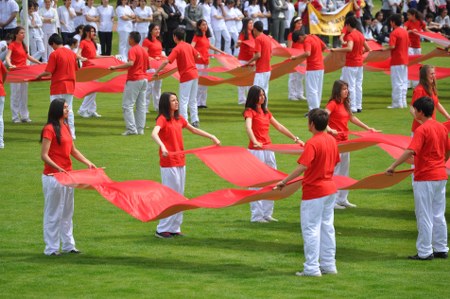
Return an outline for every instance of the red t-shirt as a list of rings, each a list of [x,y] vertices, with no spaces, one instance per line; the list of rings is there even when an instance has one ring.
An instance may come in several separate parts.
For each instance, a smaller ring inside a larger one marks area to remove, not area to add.
[[[301,43],[297,41],[298,42],[293,42],[292,37],[293,33],[291,32],[290,32],[287,37],[288,42],[289,41],[292,41],[292,47],[293,49],[297,49],[304,50],[304,44]]]
[[[5,65],[2,63],[0,63],[0,96],[6,96],[6,93],[4,87],[3,77],[7,72]]]
[[[333,180],[333,175],[335,166],[340,160],[339,154],[336,141],[333,137],[324,132],[315,135],[310,139],[306,143],[303,154],[300,157],[297,162],[307,167],[302,184],[302,200],[308,200],[323,197],[337,192],[337,188]]]
[[[448,132],[445,126],[433,119],[429,119],[416,129],[413,137],[408,149],[413,150],[415,154],[414,159],[414,181],[428,181],[447,180],[447,174],[445,164],[445,153],[450,150],[450,144],[448,138]]]
[[[408,52],[409,40],[407,31],[401,27],[397,27],[391,32],[390,36],[389,45],[396,47],[391,50],[391,61],[390,66],[400,65],[408,65]]]
[[[334,100],[330,100],[326,106],[326,109],[330,112],[329,119],[329,127],[340,132],[345,132],[349,131],[348,128],[348,123],[351,116],[345,108],[344,103],[339,103]],[[335,137],[337,141],[344,141],[348,139],[348,135],[344,133],[340,133]]]
[[[244,43],[241,43],[240,47],[240,51],[238,55],[238,60],[247,61],[251,60],[253,58],[254,54],[254,48],[251,47]],[[254,41],[254,38],[252,34],[251,30],[249,30],[248,35],[248,41]],[[243,33],[240,33],[239,38],[240,41],[245,41]]]
[[[416,100],[424,96],[429,97],[433,100],[434,106],[435,108],[432,115],[432,119],[436,119],[436,114],[437,106],[439,102],[437,95],[433,93],[431,97],[420,83],[419,85],[417,85],[413,92],[412,98],[411,105],[412,106]],[[421,125],[418,121],[414,119],[412,123],[412,126],[411,131],[414,132]]]
[[[22,43],[16,41],[12,41],[8,46],[8,49],[12,51],[11,54],[11,58],[10,56],[11,63],[17,67],[22,66],[26,66],[27,58],[27,53],[24,48]]]
[[[199,52],[202,57],[200,59],[196,58],[195,62],[198,64],[208,65],[209,63],[209,53],[208,53],[210,45],[210,40],[206,37],[205,33],[203,36],[199,36],[195,35],[192,41],[196,43],[194,48]]]
[[[270,37],[262,33],[262,34],[255,38],[255,51],[256,53],[260,53],[260,57],[256,62],[256,73],[260,73],[267,72],[271,71],[270,58],[271,60],[272,50],[272,45]]]
[[[404,27],[407,31],[416,29],[418,32],[422,32],[425,30],[426,26],[425,22],[417,20],[413,22],[408,20],[404,23]],[[409,40],[409,47],[414,48],[420,48],[421,46],[420,40],[420,36],[412,32],[408,32]]]
[[[134,62],[133,66],[128,69],[127,80],[130,81],[136,81],[144,79],[147,77],[146,74],[147,69],[149,69],[149,58],[147,53],[144,48],[137,44],[137,45],[131,47],[128,53],[128,60]]]
[[[67,94],[73,94],[74,92],[76,77],[76,70],[78,69],[77,58],[76,54],[71,50],[64,47],[60,47],[51,53],[45,71],[52,73],[50,91],[50,95]]]
[[[81,56],[88,59],[92,59],[96,58],[97,54],[97,50],[94,41],[85,40],[81,40],[79,47],[80,50],[81,48]],[[88,61],[84,61],[83,64],[84,67],[90,63]]]
[[[148,53],[149,57],[154,58],[160,58],[162,55],[162,44],[160,40],[156,38],[153,38],[153,41],[150,41],[147,37],[143,42],[143,47],[148,49]]]
[[[60,144],[58,144],[53,126],[54,125],[48,124],[43,128],[43,138],[50,140],[51,142],[48,154],[51,159],[60,167],[67,171],[72,171],[72,162],[70,158],[70,154],[73,146],[73,142],[69,126],[66,124],[62,124],[61,129]],[[47,175],[53,173],[59,172],[58,170],[45,163],[44,164],[44,170],[43,174]]]
[[[355,29],[350,32],[350,33],[345,35],[344,37],[344,41],[349,42],[347,41],[352,41],[353,42],[353,46],[352,51],[348,52],[346,52],[346,59],[345,66],[352,67],[359,67],[363,66],[363,59],[364,45],[365,39],[363,34],[356,29]]]
[[[156,119],[156,126],[159,126],[161,128],[158,135],[168,151],[170,153],[176,152],[185,150],[184,149],[182,133],[182,129],[187,126],[187,121],[180,115],[178,120],[174,119],[174,118],[168,121],[166,119],[162,114]],[[174,167],[185,166],[185,154],[170,155],[167,157],[162,156],[161,148],[159,151],[160,159],[160,167]]]
[[[247,108],[244,113],[244,119],[251,118],[252,120],[252,130],[255,137],[257,141],[265,145],[271,144],[271,140],[269,134],[270,121],[272,117],[272,115],[268,110],[266,114],[260,108],[256,111],[250,108]],[[254,147],[252,141],[249,141],[248,149],[260,149]]]
[[[326,46],[320,38],[315,35],[307,35],[304,41],[304,46],[305,52],[311,52],[310,56],[306,58],[307,64],[306,71],[324,70],[324,67],[322,50],[326,48]]]
[[[198,78],[198,72],[195,64],[195,60],[198,52],[189,44],[183,41],[180,41],[170,54],[168,59],[171,64],[175,60],[177,61],[177,65],[180,76],[180,83],[182,83]]]

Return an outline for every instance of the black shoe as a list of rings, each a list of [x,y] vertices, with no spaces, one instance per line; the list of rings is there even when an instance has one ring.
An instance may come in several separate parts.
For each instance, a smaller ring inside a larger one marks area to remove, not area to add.
[[[81,254],[81,251],[80,251],[76,249],[73,249],[69,251],[64,252],[66,253],[77,254]]]
[[[193,121],[191,125],[196,128],[199,128],[199,122],[197,121],[194,122]]]
[[[434,252],[433,254],[434,258],[436,258],[447,259],[448,257],[448,252]]]
[[[413,256],[408,256],[408,259],[415,260],[432,260],[434,258],[433,254],[431,254],[428,256],[424,258],[422,258],[417,254]]]
[[[173,237],[173,235],[169,232],[161,232],[161,233],[156,231],[155,233],[155,237],[161,238],[164,239],[168,239]]]
[[[357,109],[357,113],[361,113],[362,111],[362,109]]]

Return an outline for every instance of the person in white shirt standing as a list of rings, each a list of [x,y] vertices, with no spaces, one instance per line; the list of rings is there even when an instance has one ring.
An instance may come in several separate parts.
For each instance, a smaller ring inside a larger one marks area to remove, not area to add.
[[[68,41],[68,39],[73,36],[71,35],[75,32],[74,19],[77,16],[73,7],[71,7],[71,0],[63,0],[64,5],[59,7],[57,9],[59,21],[60,21],[61,29],[61,35],[63,39],[63,43],[66,44]]]
[[[210,40],[210,44],[215,45],[215,39],[214,30],[212,27],[211,13],[212,5],[212,0],[201,0],[201,5],[203,12],[203,18],[207,23],[209,31],[210,29],[211,37],[208,39]],[[213,53],[212,49],[211,51],[210,49],[210,53]]]
[[[211,9],[211,15],[212,27],[214,32],[215,38],[215,47],[221,50],[221,39],[223,36],[224,42],[225,40],[224,50],[226,53],[231,54],[231,38],[226,26],[225,22],[226,14],[224,9],[224,5],[222,0],[213,0],[213,5]]]
[[[116,7],[116,14],[118,18],[117,29],[119,36],[119,53],[123,59],[127,59],[129,47],[128,40],[129,33],[133,31],[133,22],[136,17],[130,6],[128,4],[128,0],[118,0]]]
[[[102,5],[96,8],[99,14],[99,18],[98,35],[100,40],[101,48],[101,55],[111,55],[112,43],[113,32],[112,32],[115,14],[114,9],[110,4],[109,6],[109,0],[102,0]]]
[[[43,40],[44,36],[42,29],[43,24],[41,19],[37,11],[38,7],[37,2],[31,0],[28,4],[28,17],[29,39],[29,44],[30,52],[31,56],[37,60],[41,60],[45,54],[45,48]],[[22,9],[21,16],[21,21],[23,25],[25,23],[24,18],[24,12]]]
[[[235,7],[235,1],[233,0],[228,0],[226,1],[226,5],[224,8],[226,15],[225,20],[226,26],[231,37],[234,43],[235,46],[239,40],[239,36],[238,23],[241,22],[244,17],[240,10]],[[238,56],[239,52],[239,48],[234,48],[234,52],[234,56]],[[230,49],[230,54],[232,54],[233,50],[233,49]]]
[[[152,16],[153,12],[151,8],[147,5],[147,1],[145,0],[139,0],[139,5],[134,11],[134,12],[136,16],[135,30],[140,33],[141,37],[140,43],[141,47],[145,38],[147,38],[149,29],[150,21],[151,23],[153,19]]]
[[[74,19],[74,27],[76,27],[80,25],[86,25],[85,18],[83,14],[83,12],[85,5],[85,1],[83,0],[73,0],[71,4],[76,14],[76,16]]]
[[[17,26],[16,18],[19,11],[19,7],[15,0],[2,0],[0,3],[0,40],[5,40],[7,35],[10,33],[12,33]]]
[[[98,29],[98,24],[99,20],[100,20],[98,11],[96,7],[94,7],[94,0],[87,0],[86,5],[83,9],[83,15],[85,19],[84,24],[86,25],[90,25],[96,29],[96,32]]]
[[[52,7],[52,0],[44,0],[44,7],[39,8],[39,14],[41,18],[43,23],[42,28],[45,53],[42,58],[43,62],[47,62],[50,54],[53,51],[52,46],[48,45],[48,40],[51,35],[58,32],[58,27],[59,21],[58,14],[55,8]]]

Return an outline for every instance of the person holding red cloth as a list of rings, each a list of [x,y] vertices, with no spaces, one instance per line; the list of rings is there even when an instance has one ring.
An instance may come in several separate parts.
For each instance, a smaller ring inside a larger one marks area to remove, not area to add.
[[[448,177],[445,164],[450,155],[450,143],[448,137],[448,131],[445,126],[432,118],[434,111],[434,107],[433,100],[428,97],[421,97],[415,101],[413,105],[415,117],[421,125],[415,131],[410,144],[404,152],[386,171],[386,175],[394,175],[395,168],[404,162],[414,157],[414,171],[413,188],[415,208],[415,212],[417,221],[418,235],[416,243],[417,254],[407,258],[417,260],[431,260],[434,258],[442,258],[446,259],[448,257],[447,230],[447,225],[445,217],[446,203],[446,185]]]
[[[305,263],[303,271],[296,272],[296,276],[311,276],[318,277],[324,274],[337,274],[335,255],[336,255],[336,247],[334,223],[334,207],[337,189],[333,179],[333,173],[335,166],[340,160],[336,140],[326,132],[329,114],[324,110],[316,108],[308,112],[308,127],[313,137],[307,141],[303,152],[297,162],[299,164],[296,169],[276,185],[275,189],[281,189],[290,181],[305,173],[302,182],[302,199],[300,208],[301,228],[304,244]]]
[[[44,207],[44,217],[43,224],[45,247],[44,254],[49,255],[56,256],[60,255],[60,245],[62,252],[68,253],[79,254],[80,252],[75,246],[75,241],[73,235],[73,225],[72,218],[74,210],[74,189],[59,183],[52,174],[59,172],[67,172],[72,170],[72,162],[70,156],[72,156],[89,168],[95,168],[95,165],[90,161],[75,147],[67,121],[70,109],[67,103],[62,99],[54,99],[50,104],[47,123],[42,130],[40,141],[42,145],[41,152],[41,158],[44,162],[44,169],[42,177],[43,192],[45,200]]]
[[[177,97],[175,93],[166,92],[161,95],[159,103],[159,113],[156,119],[156,124],[152,132],[152,138],[159,146],[161,178],[162,184],[183,195],[185,187],[186,168],[185,163],[185,155],[176,153],[184,150],[182,131],[185,128],[192,133],[212,140],[214,144],[219,145],[220,141],[214,136],[189,124],[179,113],[179,106]],[[183,235],[180,231],[184,213],[180,212],[176,214],[160,220],[155,233],[156,237],[165,239]]]
[[[253,58],[254,54],[254,49],[246,43],[244,41],[254,42],[253,31],[253,20],[250,18],[244,18],[242,21],[242,29],[239,35],[238,40],[236,47],[239,47],[240,49],[238,56],[238,59],[241,65],[247,65],[249,61]],[[251,86],[238,86],[238,104],[241,105],[245,104],[248,91]]]
[[[4,149],[4,123],[3,116],[5,99],[6,95],[4,87],[4,83],[6,80],[7,72],[6,68],[2,62],[0,65],[0,149]]]

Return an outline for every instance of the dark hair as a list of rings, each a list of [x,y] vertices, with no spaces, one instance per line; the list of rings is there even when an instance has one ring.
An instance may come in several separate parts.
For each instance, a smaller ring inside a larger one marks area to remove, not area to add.
[[[61,142],[61,128],[60,121],[61,119],[64,115],[64,108],[65,100],[61,98],[58,98],[53,100],[50,104],[48,114],[48,119],[46,125],[50,124],[52,125],[55,132],[57,142],[60,146]],[[42,143],[43,137],[43,129],[41,132],[40,142]]]
[[[346,99],[342,99],[341,96],[341,91],[344,86],[347,86],[348,89],[348,83],[342,80],[336,80],[333,85],[332,90],[331,96],[329,100],[329,102],[334,101],[338,103],[343,103],[346,110],[350,115],[352,114],[350,106],[350,90]]]
[[[24,27],[18,26],[13,30],[12,35],[12,41],[16,41],[17,36],[21,30],[24,30],[25,31]],[[22,45],[25,52],[28,54],[28,51],[26,46],[25,45],[24,41],[22,41]]]
[[[75,34],[79,34],[79,33],[81,30],[83,34],[83,30],[85,26],[84,24],[82,24],[78,25],[75,29]]]
[[[308,114],[308,123],[310,124],[312,123],[317,131],[325,131],[328,125],[328,121],[329,117],[328,113],[324,110],[319,108],[315,108],[311,110],[310,110]]]
[[[196,26],[195,35],[199,36],[199,37],[203,36],[203,32],[201,31],[200,27],[203,21],[204,22],[207,24],[207,21],[203,19],[201,19],[196,22]],[[208,38],[212,36],[208,25],[207,30],[205,33],[206,37]]]
[[[217,9],[218,9],[218,5],[215,3],[219,0],[212,0],[212,5]]]
[[[255,30],[256,29],[259,32],[263,32],[263,23],[260,21],[256,21],[253,26]]]
[[[56,33],[55,33],[51,35],[48,40],[48,43],[50,46],[54,44],[57,45],[61,45],[63,44],[63,40],[62,40],[61,36]]]
[[[345,18],[345,22],[344,25],[348,25],[352,28],[356,28],[358,22],[356,18],[357,17],[352,16]]]
[[[68,45],[70,46],[75,44],[78,43],[78,40],[74,38],[68,38],[67,41],[67,45]]]
[[[148,40],[153,41],[153,39],[152,32],[155,27],[159,27],[160,26],[154,23],[150,23],[147,37]],[[157,37],[158,40],[162,40],[160,38],[162,37]]]
[[[380,14],[384,14],[383,13],[382,11],[377,11],[375,15],[376,20]]]
[[[400,14],[394,14],[389,17],[389,22],[393,22],[396,26],[401,26],[402,22],[402,19]]]
[[[172,95],[177,97],[176,93],[170,92],[165,92],[161,94],[159,102],[159,109],[158,116],[155,118],[158,119],[161,115],[165,117],[165,119],[169,121],[171,118],[170,102],[170,98]],[[174,112],[174,117],[177,121],[179,118],[179,110],[178,110]]]
[[[437,87],[436,80],[435,80],[430,84],[428,81],[428,70],[433,69],[434,67],[430,65],[423,65],[420,67],[419,74],[419,83],[425,90],[430,97],[434,96],[433,95],[433,94],[437,95]]]
[[[129,38],[131,38],[137,45],[140,42],[141,38],[140,33],[136,31],[133,31],[129,33]]]
[[[292,33],[292,40],[294,43],[299,41],[300,37],[304,37],[306,34],[301,30],[297,30]]]
[[[183,41],[185,40],[185,30],[179,27],[177,28],[173,31],[173,36],[175,36],[178,40]]]
[[[263,1],[264,0],[258,0],[258,1],[260,8],[261,13],[265,12],[264,11],[264,9],[265,7],[267,11],[271,11],[269,7],[269,2],[271,1],[267,1],[265,4]]]
[[[419,112],[421,112],[423,113],[425,117],[431,117],[433,113],[434,109],[434,105],[433,100],[429,97],[425,96],[418,99],[413,103],[413,107]]]
[[[293,17],[290,23],[289,33],[290,31],[290,33],[294,32],[296,23],[297,23],[302,21],[301,17],[295,17],[294,19]]]
[[[91,25],[85,25],[83,28],[83,32],[81,38],[81,40],[85,40],[86,39],[88,34],[90,33],[92,29],[95,31],[96,31],[95,27],[94,27]],[[97,45],[95,41],[91,39],[91,42],[94,44],[95,48],[96,49],[97,49]]]
[[[416,20],[421,21],[422,21],[423,18],[421,13],[417,10],[413,8],[410,8],[407,12],[407,14],[411,14],[411,15],[415,16]]]
[[[244,40],[248,40],[249,39],[248,26],[249,22],[252,21],[252,22],[254,21],[250,18],[247,17],[242,20],[242,26],[243,24],[241,32],[243,34],[244,38]]]
[[[266,109],[267,103],[267,97],[265,93],[264,89],[256,85],[253,85],[249,90],[247,96],[247,97],[245,105],[245,110],[250,109],[257,111],[257,104],[258,104],[261,91],[264,93],[265,98],[264,102],[261,106],[261,108],[266,115],[267,111],[267,107]]]
[[[122,0],[117,0],[116,5],[116,9],[118,6],[122,6]],[[129,0],[128,3],[129,5]]]

